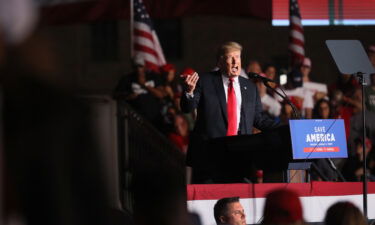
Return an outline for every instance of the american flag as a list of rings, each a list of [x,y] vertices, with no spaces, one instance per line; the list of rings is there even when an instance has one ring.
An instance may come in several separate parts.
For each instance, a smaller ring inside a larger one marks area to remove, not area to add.
[[[153,27],[152,22],[147,12],[142,0],[134,0],[134,6],[133,35],[133,50],[134,48],[133,57],[141,58],[145,61],[145,66],[151,70],[158,71],[159,67],[166,64],[165,58],[161,47],[156,33]]]
[[[303,60],[305,55],[304,46],[304,34],[302,25],[300,12],[297,0],[290,0],[290,12],[289,16],[290,20],[290,29],[289,44],[289,48],[291,55],[291,62],[292,66],[302,63]]]

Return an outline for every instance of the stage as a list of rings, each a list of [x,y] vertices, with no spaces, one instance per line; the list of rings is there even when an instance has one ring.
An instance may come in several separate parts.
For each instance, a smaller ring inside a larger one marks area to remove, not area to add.
[[[256,184],[210,184],[188,185],[187,190],[187,203],[189,211],[198,213],[201,219],[202,225],[215,225],[213,210],[214,205],[218,199],[225,197],[239,196],[246,213],[246,220],[247,224],[255,224],[260,222],[262,215],[266,194],[273,189],[282,188],[292,189],[298,192],[301,197],[303,208],[304,217],[307,222],[320,222],[324,220],[325,213],[329,206],[339,201],[349,201],[355,204],[362,210],[363,206],[362,183],[356,182],[313,182],[311,183],[278,183]],[[375,219],[375,182],[368,182],[368,219]]]

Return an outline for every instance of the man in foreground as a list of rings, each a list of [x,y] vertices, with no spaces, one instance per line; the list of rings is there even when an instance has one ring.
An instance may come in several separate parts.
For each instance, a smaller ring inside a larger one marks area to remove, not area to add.
[[[216,203],[214,207],[214,215],[217,225],[223,225],[221,224],[232,225],[246,225],[246,216],[243,208],[240,202],[239,201],[239,197],[232,197],[228,198],[225,198],[219,199]]]

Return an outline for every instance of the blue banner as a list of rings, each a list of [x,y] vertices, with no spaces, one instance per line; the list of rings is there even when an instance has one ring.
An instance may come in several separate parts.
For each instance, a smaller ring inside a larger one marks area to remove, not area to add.
[[[344,123],[343,119],[335,119],[315,120],[290,120],[289,122],[292,142],[293,154],[293,159],[327,158],[347,158],[347,146]]]

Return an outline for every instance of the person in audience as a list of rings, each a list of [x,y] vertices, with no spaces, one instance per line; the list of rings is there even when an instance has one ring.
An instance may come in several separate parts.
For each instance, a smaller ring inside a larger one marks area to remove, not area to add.
[[[274,95],[269,95],[267,92],[267,88],[262,81],[256,81],[256,85],[258,89],[259,95],[260,96],[263,109],[263,111],[268,113],[270,116],[275,117],[279,117],[281,112],[281,105],[276,99],[272,97]]]
[[[368,48],[368,55],[371,63],[375,68],[375,45],[370,45]]]
[[[324,224],[327,225],[367,225],[366,219],[362,213],[357,206],[356,207],[353,203],[346,201],[341,201],[343,202],[338,202],[329,207],[329,208],[326,213],[324,220]]]
[[[354,143],[355,147],[355,155],[353,156],[349,156],[343,167],[342,172],[344,176],[347,181],[361,181],[363,177],[364,173],[363,168],[363,162],[364,158],[363,153],[363,140],[360,136],[359,138],[355,139]],[[366,172],[370,180],[374,180],[375,170],[375,156],[372,143],[370,139],[366,138],[365,144],[366,146],[365,152],[367,161],[367,167],[368,171]]]
[[[161,67],[160,71],[162,76],[164,89],[167,101],[170,101],[178,110],[180,106],[180,99],[183,89],[181,81],[176,75],[176,69],[174,65],[168,63]]]
[[[348,97],[344,95],[343,97],[343,101],[345,101],[345,102],[348,106],[352,107],[353,111],[353,114],[356,114],[362,111],[362,95],[361,88],[356,88],[353,93],[354,94]]]
[[[334,117],[332,107],[330,101],[324,98],[318,100],[315,105],[313,111],[313,119],[334,119]],[[328,165],[326,160],[324,159],[317,159],[316,161],[315,159],[317,165],[322,171],[326,177],[335,179],[334,172],[330,166]],[[333,162],[337,167],[342,168],[343,164],[345,161],[345,159],[337,158],[336,159],[332,159]],[[331,171],[332,172],[327,172],[327,170]]]
[[[271,64],[267,64],[264,68],[263,70],[266,77],[272,80],[276,80],[276,68],[275,66]]]
[[[253,60],[249,61],[249,63],[246,69],[246,73],[252,72],[255,73],[259,74],[262,73],[262,68],[260,64],[257,60]]]
[[[186,77],[185,82],[186,88],[181,100],[181,109],[187,113],[197,109],[197,117],[195,125],[190,141],[187,157],[187,165],[193,167],[193,179],[196,182],[204,182],[212,178],[217,171],[213,169],[215,162],[212,158],[208,145],[208,141],[213,138],[238,135],[239,134],[251,134],[253,125],[261,130],[273,129],[278,126],[278,122],[263,113],[261,101],[255,84],[249,80],[239,76],[241,71],[241,56],[242,46],[235,42],[226,42],[218,50],[217,58],[219,67],[219,71],[204,73],[200,76],[196,73]]]
[[[343,99],[343,94],[341,90],[336,90],[331,93],[330,100],[333,117],[339,119],[344,119],[346,137],[350,137],[350,126],[351,122],[350,121],[353,114],[353,108],[348,105]]]
[[[266,202],[264,207],[263,216],[263,220],[261,224],[266,225],[302,225],[306,224],[303,217],[303,211],[300,199],[298,194],[294,191],[287,189],[277,189],[272,191],[266,195]]]
[[[353,97],[351,98],[347,98],[350,100],[346,100],[353,110],[353,115],[351,116],[350,123],[350,132],[348,137],[349,151],[352,155],[354,154],[355,150],[353,147],[353,142],[356,138],[361,137],[362,137],[363,133],[363,130],[362,125],[363,127],[362,118],[362,94],[361,89],[356,89],[356,91]],[[367,137],[371,140],[371,142],[375,143],[375,112],[372,111],[367,109],[367,107],[366,106],[365,111],[366,118],[365,125],[366,132]]]
[[[176,114],[174,117],[174,132],[170,133],[169,132],[168,138],[185,156],[187,151],[189,142],[189,126],[188,122],[186,118],[183,114]]]
[[[278,80],[276,80],[277,77],[276,68],[275,66],[271,64],[267,64],[264,68],[264,73],[267,78],[276,81],[274,82],[268,82],[268,85],[275,89],[279,86],[278,84]],[[267,89],[267,93],[269,96],[273,96],[275,95],[274,91],[268,88]]]
[[[365,87],[365,99],[366,109],[370,111],[375,113],[375,74],[371,74],[370,79],[371,77],[371,85]],[[375,53],[374,54],[375,56]]]
[[[162,127],[159,127],[159,129],[162,133],[167,135],[168,134],[174,131],[175,127],[174,122],[175,115],[179,113],[178,109],[172,105],[165,105],[162,114]]]
[[[310,76],[312,67],[312,63],[310,58],[306,57],[305,57],[301,66],[300,65],[300,69],[302,76],[302,80],[303,84],[302,85],[304,88],[309,90],[313,92],[314,102],[315,103],[319,100],[326,97],[328,93],[327,86],[327,85],[322,83],[314,82],[313,81]]]
[[[299,67],[297,67],[292,70],[288,75],[288,81],[286,85],[284,86],[286,90],[285,89],[285,94],[293,101],[298,104],[295,104],[297,108],[301,110],[301,116],[305,118],[310,119],[312,118],[312,111],[314,104],[314,99],[313,97],[314,93],[310,90],[302,86],[303,84],[301,70],[300,72]],[[275,96],[279,101],[283,101],[283,100],[280,96],[276,95]],[[280,90],[277,91],[281,92]]]
[[[336,90],[340,90],[345,97],[350,98],[354,95],[356,89],[360,88],[360,85],[356,79],[354,75],[348,74],[338,74],[337,77],[337,81],[329,86],[329,90],[330,92],[329,94],[331,97]]]
[[[304,59],[301,66],[300,65],[300,69],[302,76],[302,81],[305,82],[310,82],[310,74],[312,65],[311,60],[310,58],[306,57],[304,57]]]
[[[333,118],[333,114],[330,103],[329,101],[323,98],[319,100],[318,100],[315,105],[313,111],[313,118],[316,119],[331,119]]]
[[[282,108],[281,107],[280,122],[283,124],[288,124],[290,119],[292,119],[294,117],[293,114],[293,110],[291,106],[285,101],[284,100],[281,104]]]
[[[244,209],[239,200],[239,197],[227,197],[229,198],[224,198],[220,199],[215,203],[214,210],[214,217],[217,225],[246,225],[246,215]]]
[[[144,59],[140,55],[136,55],[133,60],[134,72],[131,73],[121,78],[114,92],[114,98],[117,100],[125,100],[139,112],[143,116],[157,127],[160,128],[162,119],[161,111],[162,107],[162,99],[166,96],[161,82],[160,76],[146,69]]]

